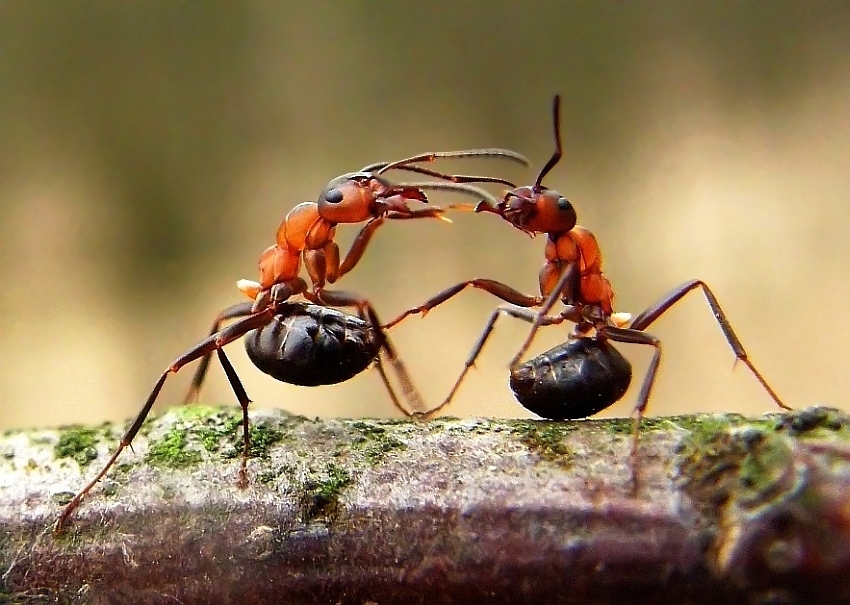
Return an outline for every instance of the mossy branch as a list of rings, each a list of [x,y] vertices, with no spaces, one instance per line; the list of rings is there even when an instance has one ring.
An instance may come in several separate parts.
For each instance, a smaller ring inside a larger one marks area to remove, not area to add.
[[[619,419],[564,422],[518,420],[442,419],[430,422],[359,420],[313,420],[276,413],[252,413],[251,486],[238,490],[239,414],[234,408],[183,407],[147,423],[130,451],[79,509],[66,536],[56,538],[49,530],[64,501],[98,470],[123,430],[111,425],[9,433],[0,438],[0,602],[289,603],[610,602],[769,603],[850,602],[850,419],[837,411],[821,408],[748,420],[736,415],[654,418],[645,422],[640,449],[641,484],[635,497],[628,491],[631,421]]]

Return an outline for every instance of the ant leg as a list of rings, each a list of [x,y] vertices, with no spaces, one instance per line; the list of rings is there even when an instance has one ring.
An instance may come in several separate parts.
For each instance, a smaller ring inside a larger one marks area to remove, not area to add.
[[[426,410],[428,406],[424,401],[414,383],[406,367],[400,358],[382,326],[374,308],[368,300],[350,292],[321,290],[313,296],[321,304],[340,307],[348,306],[357,308],[362,317],[366,317],[373,327],[379,339],[381,347],[387,353],[387,359],[390,363],[400,383],[407,402],[413,412],[406,411],[400,404],[393,391],[389,389],[391,398],[394,404],[408,416]],[[382,364],[378,369],[382,374],[382,379],[386,377]]]
[[[274,315],[274,308],[265,312],[247,317],[206,338],[175,359],[160,376],[144,405],[121,439],[120,443],[102,469],[63,509],[54,525],[54,533],[62,533],[70,516],[86,496],[114,464],[122,451],[131,444],[133,439],[141,428],[160,392],[169,374],[175,373],[187,364],[213,352],[252,330],[268,323]]]
[[[410,309],[383,326],[384,329],[390,329],[411,315],[418,314],[426,315],[430,310],[452,298],[469,286],[483,290],[507,302],[520,307],[538,307],[542,301],[541,297],[526,295],[500,282],[488,279],[473,279],[455,285],[439,293],[421,305]]]
[[[375,366],[388,393],[394,406],[406,416],[411,417],[413,416],[412,412],[406,409],[401,403],[388,377],[381,358],[380,351],[378,355],[375,359]],[[358,316],[363,320],[372,323],[370,319],[362,309],[358,308]],[[385,342],[389,349],[397,356],[394,348],[389,340],[388,335],[384,334]]]
[[[703,292],[715,318],[737,359],[744,363],[778,406],[786,410],[792,410],[779,397],[750,359],[743,345],[733,329],[727,315],[722,309],[717,298],[705,283],[700,280],[690,280],[674,289],[657,302],[635,318],[629,327],[636,330],[644,330],[688,293],[698,287],[702,288]]]
[[[209,335],[215,334],[220,330],[223,323],[228,320],[246,316],[251,314],[252,303],[248,302],[246,303],[239,303],[225,309],[217,315],[212,325]],[[211,354],[206,354],[202,359],[196,371],[189,389],[183,401],[183,405],[197,402],[200,390],[203,384],[209,366]]]
[[[570,291],[570,302],[577,300],[580,288],[580,274],[578,266],[575,262],[570,262],[561,275],[555,286],[544,301],[528,335],[519,350],[510,362],[509,366],[512,372],[518,367],[520,360],[529,348],[538,330],[543,324],[544,318],[548,317],[548,313],[564,292],[565,288],[569,287]]]
[[[340,253],[338,244],[332,240],[327,242],[323,249],[325,260],[325,278],[328,283],[334,283],[339,277],[338,273],[340,266]]]
[[[250,455],[250,435],[248,411],[248,407],[251,402],[242,383],[222,348],[217,348],[216,352],[233,391],[242,409],[243,441],[243,450],[237,486],[244,489],[247,485],[247,462]]]
[[[328,260],[324,248],[320,249],[303,250],[304,265],[310,278],[314,290],[322,289],[328,276]]]
[[[638,457],[639,431],[641,422],[647,408],[648,402],[660,364],[662,351],[660,340],[655,337],[640,330],[632,328],[618,328],[611,326],[604,326],[598,330],[599,335],[614,341],[629,344],[641,344],[655,347],[655,352],[649,366],[640,390],[632,413],[634,417],[634,423],[632,445],[630,456],[632,487],[632,492],[636,493],[639,486],[639,468]]]
[[[332,272],[330,269],[327,273],[336,275],[334,280],[328,279],[331,283],[351,271],[361,259],[374,233],[383,223],[385,219],[382,217],[378,217],[369,220],[359,232],[344,259],[340,265],[337,254],[337,265]]]
[[[538,312],[523,308],[501,306],[493,311],[484,329],[478,338],[465,362],[464,367],[447,396],[438,406],[430,410],[425,414],[416,414],[422,417],[429,418],[450,404],[469,370],[473,367],[486,342],[494,329],[497,320],[501,315],[506,315],[532,323],[540,321],[541,325],[553,325],[562,323],[566,319],[561,316],[547,316],[541,320]]]
[[[408,410],[402,405],[388,377],[381,358],[380,355],[375,359],[375,366],[388,393],[394,406],[406,416],[411,418],[416,414]]]
[[[386,217],[393,220],[408,219],[431,218],[442,218],[443,209],[435,207],[412,210],[403,213],[395,211],[388,212],[386,216],[370,219],[359,232],[342,262],[339,261],[339,252],[337,246],[335,258],[328,257],[326,249],[327,265],[326,275],[328,283],[333,283],[338,279],[352,270],[361,259],[374,233],[383,223]]]

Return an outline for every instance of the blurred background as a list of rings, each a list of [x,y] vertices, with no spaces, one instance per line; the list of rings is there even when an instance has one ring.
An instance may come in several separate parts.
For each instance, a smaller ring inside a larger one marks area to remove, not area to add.
[[[486,171],[529,184],[552,152],[551,97],[562,93],[565,158],[545,182],[568,197],[599,240],[620,311],[639,312],[682,281],[698,276],[711,284],[756,364],[792,408],[820,404],[848,408],[850,323],[841,310],[850,292],[850,5],[828,2],[717,2],[473,1],[154,2],[134,3],[7,0],[0,4],[0,403],[0,428],[124,419],[135,415],[162,369],[205,334],[217,310],[242,299],[235,280],[257,278],[256,263],[289,208],[316,197],[331,178],[369,163],[434,150],[503,145],[529,156],[531,170],[499,162],[453,162],[444,168],[466,173]],[[379,231],[361,263],[338,286],[370,297],[384,320],[461,280],[488,276],[534,294],[545,240],[529,238],[492,216],[455,214],[451,225],[435,220],[391,223]],[[701,294],[691,294],[651,328],[666,352],[649,413],[657,415],[719,410],[758,413],[777,409],[743,366],[738,367]],[[446,394],[497,300],[472,290],[422,318],[405,321],[392,335],[426,399],[435,404]],[[374,370],[335,387],[303,388],[280,384],[253,368],[237,342],[228,351],[256,407],[280,407],[309,416],[391,416],[395,413]],[[527,333],[528,325],[504,318],[448,414],[527,417],[507,388],[507,363]],[[633,388],[607,415],[628,415],[651,353],[639,347],[621,346],[636,367]],[[202,402],[236,404],[219,367],[214,362]],[[168,380],[156,409],[162,410],[182,400],[193,366]],[[532,349],[539,353],[565,338],[563,326],[545,329]],[[359,227],[342,225],[337,234],[344,251]],[[434,193],[434,204],[473,201]]]

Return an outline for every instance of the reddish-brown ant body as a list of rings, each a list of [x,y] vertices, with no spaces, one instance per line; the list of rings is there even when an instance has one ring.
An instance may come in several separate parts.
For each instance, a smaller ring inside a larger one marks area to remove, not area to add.
[[[630,321],[628,314],[614,312],[614,290],[602,270],[602,254],[595,237],[589,230],[576,224],[577,216],[574,207],[563,195],[542,185],[542,180],[563,157],[560,130],[560,97],[554,96],[553,121],[556,149],[532,186],[513,188],[496,205],[483,201],[474,207],[476,213],[494,213],[518,229],[531,235],[543,234],[547,236],[544,265],[539,275],[540,296],[524,294],[500,282],[487,279],[472,279],[446,289],[419,306],[409,310],[384,326],[388,329],[412,314],[424,314],[471,286],[486,291],[511,304],[496,309],[469,355],[464,368],[445,400],[423,416],[430,417],[450,403],[468,371],[474,364],[500,315],[506,314],[532,323],[532,330],[510,363],[510,385],[518,401],[529,410],[547,419],[571,419],[591,416],[609,407],[625,394],[631,379],[631,366],[609,341],[653,346],[655,351],[634,406],[633,475],[636,479],[637,436],[641,419],[645,412],[661,359],[661,341],[644,331],[691,290],[701,288],[726,339],[738,359],[745,364],[779,407],[788,409],[751,361],[712,291],[701,280],[691,280],[677,287],[648,309]],[[575,326],[567,341],[522,364],[521,360],[540,326],[558,324],[571,321]],[[565,307],[558,315],[548,315],[560,298]],[[467,205],[457,205],[455,209],[473,209]]]
[[[381,162],[332,180],[323,191],[318,201],[299,204],[287,215],[277,231],[277,243],[262,254],[259,264],[260,283],[241,279],[237,287],[253,301],[236,304],[219,313],[208,336],[174,360],[160,376],[145,403],[103,468],[63,509],[53,529],[62,532],[74,510],[113,465],[122,451],[131,444],[156,400],[168,376],[193,361],[202,360],[185,400],[192,400],[200,390],[213,352],[217,355],[242,410],[243,448],[238,484],[246,485],[246,468],[250,450],[248,407],[251,401],[222,347],[244,336],[249,358],[260,370],[281,381],[304,386],[335,384],[352,378],[374,362],[394,405],[409,417],[425,407],[369,301],[352,293],[324,291],[325,282],[333,282],[356,266],[376,228],[386,219],[439,217],[443,209],[410,210],[405,203],[409,200],[428,202],[425,190],[449,190],[472,195],[490,197],[488,193],[469,184],[475,182],[513,183],[494,177],[448,175],[413,164],[444,158],[473,157],[500,157],[528,165],[523,156],[508,150],[490,149],[423,154],[392,163]],[[367,221],[341,265],[338,247],[334,240],[336,224]],[[392,169],[407,170],[447,181],[392,184],[378,173]],[[383,367],[381,354],[392,364],[412,411],[405,408],[398,399]],[[312,282],[312,290],[298,274],[303,259]],[[327,305],[356,307],[359,316],[347,315]],[[293,302],[288,299],[299,294],[310,302]],[[222,328],[229,319],[238,321]]]
[[[281,302],[299,294],[315,304],[358,307],[363,317],[374,318],[374,311],[365,299],[350,293],[325,290],[326,282],[333,283],[352,270],[362,257],[375,231],[388,219],[442,218],[443,208],[435,207],[413,210],[407,206],[407,201],[429,202],[424,190],[449,190],[475,196],[490,195],[469,183],[500,183],[514,186],[511,182],[497,177],[450,175],[416,165],[442,158],[502,158],[528,166],[528,160],[515,152],[503,149],[475,149],[461,151],[431,152],[392,162],[372,163],[356,172],[342,175],[331,180],[320,194],[317,202],[304,202],[294,207],[286,216],[277,230],[276,243],[265,250],[259,260],[260,282],[241,280],[238,284],[239,289],[254,301],[253,305],[238,304],[221,311],[212,324],[210,335],[217,333],[225,321],[248,315],[261,309],[272,301]],[[365,225],[357,235],[344,260],[340,262],[339,248],[334,240],[337,225],[341,223],[355,224],[366,221]],[[442,179],[447,182],[432,182],[393,184],[380,175],[390,170],[404,170]],[[195,401],[205,378],[211,358],[210,352],[203,356],[184,401],[188,403]],[[311,289],[300,276],[302,261],[313,284]],[[424,406],[414,389],[408,394],[417,401],[417,407]]]

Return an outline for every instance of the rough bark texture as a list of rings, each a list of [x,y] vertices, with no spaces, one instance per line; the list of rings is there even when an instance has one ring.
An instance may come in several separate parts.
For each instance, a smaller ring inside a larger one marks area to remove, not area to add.
[[[63,502],[100,468],[122,431],[111,425],[9,433],[0,438],[0,602],[173,603],[678,603],[777,603],[850,602],[850,418],[825,408],[747,420],[736,415],[648,419],[641,434],[639,490],[631,495],[629,466],[630,420],[558,422],[520,420],[442,419],[427,423],[366,420],[315,420],[263,412],[252,413],[253,446],[248,489],[236,488],[240,431],[238,410],[185,407],[148,422],[133,447],[78,510],[66,535],[55,537],[49,529]]]

